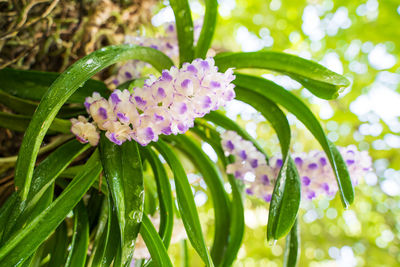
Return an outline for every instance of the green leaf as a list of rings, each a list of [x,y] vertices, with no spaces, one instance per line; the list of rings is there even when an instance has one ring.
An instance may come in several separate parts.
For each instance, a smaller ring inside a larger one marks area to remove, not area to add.
[[[300,248],[299,229],[298,220],[296,219],[295,223],[292,228],[290,232],[291,233],[287,235],[286,240],[284,256],[284,267],[295,267],[297,264],[298,260],[300,256]]]
[[[160,211],[160,221],[159,234],[163,242],[165,247],[168,248],[170,242],[173,229],[174,220],[173,209],[173,202],[171,186],[166,170],[154,151],[148,147],[144,147],[143,150],[145,154],[147,159],[151,165],[157,185],[157,189],[159,201]]]
[[[84,145],[75,140],[71,140],[58,148],[53,152],[36,167],[34,171],[31,188],[26,201],[22,204],[21,200],[14,204],[14,209],[10,215],[3,240],[9,237],[13,232],[18,230],[24,226],[28,222],[29,222],[44,210],[45,210],[52,201],[54,188],[52,186],[55,180],[62,172],[77,156],[81,154],[89,148],[89,145]]]
[[[216,25],[218,12],[218,0],[205,0],[205,12],[202,29],[195,50],[195,58],[205,58],[208,50],[210,48]]]
[[[109,196],[109,201],[111,206],[109,209],[109,218],[110,229],[107,242],[105,252],[101,264],[101,266],[105,267],[109,267],[114,260],[114,267],[122,266],[120,262],[116,262],[114,258],[119,259],[121,258],[121,237],[119,228],[119,224],[116,212],[116,208],[113,202],[111,194]],[[97,267],[99,265],[92,265]]]
[[[15,232],[0,249],[0,266],[12,266],[27,259],[50,235],[64,219],[67,215],[79,201],[92,184],[98,177],[101,171],[101,165],[98,152],[96,150],[86,163],[86,167],[83,172],[78,175],[69,185],[56,200],[49,205],[47,209],[42,212],[23,228]]]
[[[20,114],[28,115],[32,115],[37,107],[38,103],[28,100],[18,98],[7,93],[0,89],[0,103]]]
[[[214,225],[215,225],[213,245],[211,251],[212,258],[215,265],[219,265],[221,262],[228,242],[230,218],[228,202],[228,197],[225,191],[222,178],[218,170],[215,165],[196,142],[191,138],[185,135],[171,135],[166,137],[167,140],[172,140],[177,147],[184,152],[189,159],[193,162],[197,169],[201,174],[210,192],[212,199],[214,210],[214,219],[215,217]]]
[[[109,190],[112,196],[116,209],[117,214],[121,240],[121,258],[115,260],[123,266],[131,261],[133,254],[135,242],[140,229],[140,224],[143,216],[144,200],[143,171],[137,143],[133,141],[125,142],[120,146],[115,144],[110,141],[102,134],[100,142],[100,151],[105,177],[109,186]]]
[[[10,68],[0,69],[0,79],[2,82],[0,86],[0,90],[8,93],[8,94],[22,98],[36,101],[40,101],[42,97],[50,86],[60,75],[59,73],[48,72],[29,70],[19,70]],[[66,102],[69,103],[83,103],[86,97],[90,95],[95,91],[104,96],[108,94],[108,90],[106,86],[103,82],[91,79],[89,79],[80,89],[80,90],[71,95]]]
[[[106,250],[108,239],[110,232],[110,224],[112,207],[107,196],[103,201],[100,215],[98,221],[97,228],[93,244],[92,252],[88,261],[87,265],[88,267],[95,266],[101,266],[102,261]]]
[[[68,243],[69,245],[68,238],[68,232],[67,225],[65,221],[63,221],[57,228],[55,232],[54,241],[54,245],[51,252],[50,253],[50,260],[48,264],[49,267],[54,266],[62,266],[64,265],[67,253]]]
[[[161,154],[165,159],[173,172],[179,209],[186,232],[191,243],[194,248],[207,266],[214,266],[206,246],[201,227],[195,203],[193,194],[184,169],[174,152],[170,149],[166,143],[160,140],[156,143],[151,143]]]
[[[289,154],[291,135],[289,124],[285,115],[276,104],[263,96],[250,90],[239,87],[236,88],[237,99],[241,100],[250,104],[256,109],[260,111],[265,118],[269,121],[276,132],[281,146],[283,164],[276,179],[270,205],[269,212],[267,230],[267,236],[268,240],[272,239],[276,240],[286,235],[292,227],[296,218],[300,203],[300,196],[301,192],[299,176],[295,165]]]
[[[31,116],[19,115],[0,111],[0,127],[1,127],[20,132],[25,132],[32,118]],[[71,126],[71,122],[66,120],[55,118],[49,128],[49,134],[54,133],[71,133],[70,130]]]
[[[238,254],[240,248],[242,244],[245,228],[244,213],[243,196],[243,192],[238,185],[238,181],[236,179],[233,175],[228,175],[228,180],[231,186],[232,192],[232,198],[230,207],[231,209],[231,216],[232,220],[230,226],[230,236],[223,263],[224,267],[232,266],[232,264],[235,260]]]
[[[257,52],[226,53],[220,54],[215,57],[216,64],[220,69],[220,71],[224,71],[229,68],[243,69],[244,68],[256,68],[272,70],[285,74],[298,81],[312,93],[317,96],[324,99],[332,99],[337,98],[338,94],[342,88],[349,86],[350,82],[343,76],[336,73],[312,61],[308,60],[292,55],[278,52],[264,51]]]
[[[191,62],[194,57],[194,49],[193,44],[194,40],[193,29],[193,24],[190,7],[189,6],[189,2],[186,0],[170,0],[170,4],[173,10],[175,18],[176,24],[176,29],[178,38],[180,61],[180,66],[185,62]]]
[[[144,213],[143,218],[142,225],[140,229],[140,233],[150,253],[152,259],[156,265],[161,267],[166,266],[173,266],[168,255],[166,248],[165,248],[161,239],[149,218]]]
[[[92,188],[88,191],[87,195],[89,198],[86,207],[89,223],[89,232],[91,233],[96,227],[98,223],[101,212],[102,214],[103,202],[107,195],[101,193],[98,189]],[[101,178],[99,178],[99,182]]]
[[[249,141],[253,143],[253,144],[257,149],[258,150],[265,155],[265,156],[268,161],[268,156],[266,152],[264,150],[253,137],[247,133],[248,132],[241,127],[234,121],[230,119],[220,112],[218,111],[211,111],[211,112],[205,115],[204,118],[205,119],[228,130],[230,130],[234,131],[239,134],[242,138]]]
[[[75,63],[59,76],[50,87],[43,97],[34,115],[24,136],[18,158],[15,175],[15,184],[23,201],[26,199],[29,191],[33,169],[40,145],[47,131],[55,117],[61,107],[78,88],[82,86],[93,75],[110,65],[120,61],[135,59],[146,61],[151,64],[158,70],[169,68],[173,65],[172,60],[159,51],[151,48],[132,45],[119,45],[113,46],[105,47],[88,55]]]
[[[28,195],[27,199],[29,202],[26,209],[35,205],[38,200],[49,186],[54,183],[55,179],[65,170],[74,159],[90,148],[90,145],[86,144],[82,144],[75,140],[71,140],[58,148],[53,152],[36,167],[34,171],[31,187],[31,189]]]
[[[33,101],[20,98],[9,94],[5,92],[0,89],[0,103],[4,105],[12,110],[17,113],[25,115],[32,115],[35,111],[39,103]],[[84,108],[82,104],[80,107],[62,107],[57,117],[67,117],[67,118],[75,116],[84,113]]]
[[[14,203],[18,203],[18,194],[14,193],[13,192],[3,204],[0,209],[0,242],[3,238],[3,233],[6,228],[10,215],[15,208],[16,204]]]
[[[182,262],[181,266],[184,267],[189,267],[190,265],[190,257],[189,252],[188,243],[186,239],[185,239],[181,241],[181,256]]]
[[[232,266],[232,264],[236,258],[242,243],[245,228],[244,215],[243,199],[242,195],[243,191],[238,184],[238,181],[232,175],[228,175],[228,180],[231,186],[232,194],[232,198],[231,202],[229,206],[230,210],[230,220],[229,237],[228,242],[224,256],[222,266]],[[190,129],[198,135],[205,141],[210,144],[219,156],[219,158],[222,162],[225,170],[228,164],[233,162],[232,159],[225,157],[224,152],[221,145],[221,139],[219,133],[209,125],[201,124],[204,129],[202,130],[197,127]]]
[[[327,138],[319,122],[309,108],[298,98],[294,95],[278,85],[265,79],[241,74],[237,74],[234,83],[238,86],[248,87],[248,88],[282,106],[297,117],[310,131],[322,146],[330,162],[334,173],[337,179],[338,186],[343,205],[346,209],[354,200],[354,191],[346,165],[346,164],[340,154],[331,142]]]
[[[74,209],[74,229],[70,251],[65,265],[67,267],[80,267],[80,266],[84,267],[85,265],[87,255],[87,251],[89,244],[89,223],[88,216],[85,205],[82,200],[81,200]]]

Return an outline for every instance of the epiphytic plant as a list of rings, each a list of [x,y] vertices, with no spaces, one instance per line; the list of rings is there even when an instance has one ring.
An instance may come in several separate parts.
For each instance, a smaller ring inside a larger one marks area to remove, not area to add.
[[[344,208],[354,202],[354,191],[347,166],[355,164],[354,158],[343,159],[342,154],[326,137],[320,123],[302,100],[280,86],[266,79],[233,71],[244,69],[265,69],[285,74],[300,83],[316,96],[327,100],[336,98],[340,89],[349,86],[348,80],[318,64],[289,54],[267,51],[217,54],[214,58],[205,58],[210,47],[217,19],[217,0],[207,0],[203,25],[196,45],[194,45],[193,24],[188,2],[184,0],[170,0],[171,5],[174,10],[179,51],[179,66],[157,48],[129,44],[105,47],[81,59],[61,74],[5,69],[0,71],[0,102],[18,114],[0,112],[0,126],[25,133],[16,163],[14,181],[16,190],[0,208],[0,266],[33,266],[37,263],[45,263],[50,266],[129,266],[134,252],[135,240],[140,232],[152,257],[142,264],[149,266],[173,266],[167,252],[171,238],[175,213],[182,219],[189,241],[207,266],[230,266],[234,261],[242,242],[244,227],[243,191],[258,195],[270,203],[267,236],[270,241],[287,236],[286,266],[295,266],[299,248],[296,219],[302,192],[312,199],[320,188],[330,194],[332,188],[339,192]],[[259,144],[235,122],[216,110],[234,97],[253,106],[271,123],[280,141],[281,157],[268,163],[268,156]],[[188,158],[202,175],[213,203],[215,232],[211,250],[207,248],[200,223],[191,187],[180,158],[184,156]],[[161,78],[151,77],[140,86],[134,85],[136,81],[128,72],[124,83],[111,93],[103,82],[89,79],[95,74],[112,64],[129,60],[142,61],[148,63],[161,73]],[[326,154],[319,153],[316,160],[290,156],[291,131],[283,108],[296,116],[317,139]],[[318,175],[299,175],[298,169],[307,168],[311,172],[319,167],[336,178],[337,186],[320,181]],[[209,143],[217,153],[219,162],[216,166],[199,146],[201,141]],[[158,234],[149,217],[154,211],[159,211],[160,221]],[[166,167],[172,171],[178,209],[175,209],[170,179]],[[56,140],[41,148],[42,141],[56,135]],[[37,156],[51,149],[55,149],[38,163]],[[232,190],[228,194],[224,186],[226,178]],[[73,233],[71,239],[68,230],[71,225],[73,215]],[[270,185],[270,191],[263,191],[263,185]],[[71,140],[70,130],[79,140]],[[146,181],[156,186],[143,187]],[[179,150],[184,153],[178,157],[175,150]],[[220,127],[228,131],[221,135]],[[87,111],[91,117],[84,118]]]

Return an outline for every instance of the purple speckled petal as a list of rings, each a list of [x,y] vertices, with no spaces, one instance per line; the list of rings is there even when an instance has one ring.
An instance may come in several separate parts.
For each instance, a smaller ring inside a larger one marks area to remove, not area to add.
[[[181,85],[183,88],[187,88],[191,82],[191,80],[189,79],[185,79],[181,84]]]
[[[283,160],[282,159],[278,159],[276,162],[276,166],[278,167],[282,167],[283,163]]]
[[[209,68],[209,63],[207,61],[203,60],[202,60],[200,64],[202,68],[207,69]]]
[[[127,71],[124,73],[126,78],[128,79],[132,79],[133,77],[131,73]]]
[[[154,117],[156,121],[163,121],[164,119],[164,117],[155,113],[154,112]]]
[[[241,178],[241,174],[242,175],[240,171],[236,170],[238,171],[235,171],[234,175],[236,179],[237,178]]]
[[[250,164],[252,168],[257,168],[258,166],[258,160],[256,159],[254,159],[250,161]]]
[[[191,72],[196,73],[198,72],[197,68],[190,64],[189,66],[188,64],[187,70]]]
[[[106,120],[108,118],[107,114],[107,110],[105,108],[101,107],[98,109],[98,113],[102,118],[102,119]]]
[[[89,103],[85,101],[84,104],[85,107],[88,111],[90,108],[91,103],[90,105]]]
[[[255,194],[254,193],[252,189],[251,188],[247,188],[246,190],[246,194],[251,195]]]
[[[112,103],[116,105],[120,102],[121,102],[120,98],[119,98],[117,93],[112,93],[110,96]]]
[[[134,98],[136,102],[139,106],[143,106],[146,105],[147,101],[146,101],[142,98],[139,96],[135,96]]]
[[[166,127],[161,130],[162,133],[166,135],[170,135],[172,132],[172,130],[170,126]]]
[[[311,200],[312,199],[316,197],[316,193],[313,191],[309,191],[307,194],[307,198]]]
[[[267,185],[271,184],[270,183],[270,181],[267,175],[264,174],[261,178],[262,184]]]
[[[217,88],[221,87],[221,84],[219,82],[215,81],[211,81],[210,86],[213,88]]]
[[[294,161],[296,162],[294,163],[298,166],[301,166],[303,164],[303,160],[299,157],[296,157]]]
[[[244,160],[248,159],[247,158],[247,155],[245,150],[241,150],[239,153],[239,156]]]
[[[187,107],[186,103],[182,103],[181,108],[180,106],[179,113],[182,114],[183,114],[187,112]]]
[[[177,129],[178,127],[179,131],[184,132],[188,130],[188,128],[185,124],[181,123],[180,122],[177,126]]]
[[[173,49],[173,47],[168,41],[166,44],[167,48],[172,49]]]
[[[351,165],[355,163],[355,160],[349,159],[347,160],[346,161],[347,165]]]
[[[318,168],[318,167],[317,163],[310,163],[308,166],[309,169],[314,170]]]
[[[170,72],[164,71],[162,73],[162,79],[167,81],[171,81],[173,79],[171,75],[168,73]]]
[[[122,143],[122,141],[117,139],[117,135],[115,133],[111,133],[110,135],[110,139],[109,137],[110,141],[111,141],[116,144],[119,145],[123,144]]]
[[[264,196],[264,201],[269,202],[271,201],[272,195],[270,194],[268,194]]]
[[[208,96],[206,96],[203,101],[203,103],[202,107],[205,108],[209,108],[211,106],[212,102],[211,98]]]
[[[234,96],[236,96],[234,91],[233,90],[229,90],[231,91],[227,91],[229,92],[225,95],[226,101],[230,101],[236,97]]]
[[[303,176],[302,178],[302,182],[304,186],[306,186],[310,185],[311,181],[311,179],[307,176]]]
[[[230,140],[229,139],[226,143],[227,148],[232,151],[235,147],[232,141]]]
[[[114,79],[113,78],[112,83],[117,86],[119,84],[119,80],[118,79]]]
[[[321,183],[321,188],[327,192],[329,192],[329,190],[330,188],[328,183],[323,183],[322,185]]]
[[[154,45],[150,45],[151,48],[156,49],[158,50],[158,46]]]
[[[157,95],[163,98],[167,97],[166,96],[165,90],[161,87],[159,87],[157,93]]]
[[[124,113],[118,112],[117,113],[117,117],[123,122],[129,121],[129,119]]]
[[[144,134],[145,134],[145,138],[148,140],[153,140],[154,138],[154,133],[151,127],[147,127]]]
[[[76,138],[79,142],[84,143],[88,143],[88,140],[87,140],[80,136],[76,135]]]
[[[327,161],[325,157],[321,157],[320,159],[320,163],[323,167],[324,166],[327,164]]]

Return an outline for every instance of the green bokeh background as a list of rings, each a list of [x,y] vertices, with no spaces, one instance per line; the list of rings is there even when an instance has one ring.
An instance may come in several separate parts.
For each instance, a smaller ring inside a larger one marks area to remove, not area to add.
[[[400,152],[400,129],[396,129],[400,117],[395,116],[399,107],[388,102],[386,112],[392,115],[392,125],[373,109],[361,116],[359,109],[350,107],[360,96],[364,95],[374,101],[370,94],[371,90],[381,90],[382,86],[399,98],[400,80],[399,46],[400,34],[400,2],[394,0],[378,1],[374,0],[362,1],[301,0],[295,1],[272,0],[220,0],[219,18],[213,46],[216,51],[249,51],[261,49],[287,52],[305,57],[321,63],[340,72],[350,79],[352,83],[336,101],[318,100],[305,90],[294,85],[292,91],[303,98],[320,117],[330,139],[340,146],[355,144],[361,150],[368,150],[373,160],[377,179],[372,175],[363,183],[356,187],[356,201],[347,211],[343,209],[338,196],[330,201],[321,197],[311,203],[304,203],[299,215],[300,219],[302,248],[299,266],[398,266],[400,262]],[[268,205],[257,200],[246,199],[246,231],[244,241],[235,266],[282,266],[284,240],[279,240],[273,247],[265,241]],[[236,117],[237,121],[257,137],[269,153],[273,154],[279,152],[279,145],[272,129],[264,122],[257,122],[257,114]],[[289,116],[294,137],[293,152],[322,149],[301,124]],[[209,199],[199,207],[203,227],[207,234],[209,245],[213,235],[213,213]],[[195,18],[201,17],[204,11],[203,1],[190,1]],[[180,262],[181,247],[175,244],[169,251],[177,267]],[[273,73],[253,70],[253,74],[265,74],[283,84],[288,84],[288,80]],[[190,254],[191,266],[203,266],[192,248]],[[375,49],[380,50],[377,63],[371,54]],[[200,195],[204,195],[202,185],[194,186]],[[308,26],[305,20],[312,20]],[[165,8],[160,4],[159,9]]]

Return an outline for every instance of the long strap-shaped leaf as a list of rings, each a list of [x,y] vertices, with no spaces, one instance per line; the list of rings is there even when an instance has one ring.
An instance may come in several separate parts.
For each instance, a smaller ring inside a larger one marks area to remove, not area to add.
[[[243,191],[238,184],[238,182],[233,175],[228,175],[228,180],[231,186],[232,194],[232,199],[230,205],[230,217],[231,219],[229,233],[229,238],[227,246],[222,264],[225,267],[232,266],[232,264],[236,258],[242,243],[245,228],[243,199],[242,196]],[[221,145],[221,139],[219,133],[214,129],[207,125],[202,124],[205,129],[201,130],[199,126],[191,129],[205,141],[210,144],[219,156],[219,158],[222,162],[225,170],[228,164],[233,162],[232,159],[225,157],[224,152]]]
[[[295,267],[297,264],[300,254],[300,250],[299,223],[297,219],[296,220],[296,221],[292,228],[290,232],[291,233],[287,235],[286,240],[284,258],[284,267]]]
[[[260,52],[256,52],[224,53],[220,54],[215,57],[216,64],[220,69],[220,71],[224,71],[229,68],[234,68],[238,69],[245,68],[258,68],[271,70],[283,73],[298,81],[311,92],[317,96],[324,99],[333,99],[337,97],[340,90],[350,85],[350,83],[345,77],[334,72],[312,61],[308,60],[292,55],[279,52],[262,51]]]
[[[148,217],[144,213],[142,224],[140,231],[142,237],[150,253],[152,259],[157,266],[161,267],[168,266],[172,267],[173,266],[171,262],[166,249],[161,239],[153,225]]]
[[[286,235],[292,227],[295,221],[299,207],[300,201],[300,182],[298,173],[295,165],[289,154],[291,135],[289,124],[285,115],[276,104],[261,95],[249,90],[237,87],[236,92],[238,99],[248,103],[261,112],[264,117],[271,123],[277,134],[281,147],[283,164],[276,179],[270,204],[267,229],[267,236],[268,240],[274,239],[276,240]]]
[[[215,30],[217,20],[218,10],[218,0],[205,0],[205,12],[202,29],[195,50],[195,58],[205,58],[207,52],[211,45],[212,40]]]
[[[20,114],[27,115],[32,115],[35,111],[39,103],[33,101],[16,97],[7,93],[0,88],[0,103],[8,107],[15,112]],[[84,111],[83,103],[80,107],[65,107],[61,108],[60,113],[57,115],[60,117],[70,117],[77,116]]]
[[[97,228],[93,244],[92,252],[88,261],[87,267],[97,266],[101,266],[102,261],[104,256],[110,232],[110,228],[111,212],[112,208],[110,203],[108,197],[105,197],[103,201],[100,215],[98,221]]]
[[[34,165],[40,145],[47,131],[60,108],[77,89],[85,83],[88,79],[99,71],[110,65],[119,61],[134,59],[142,60],[151,64],[158,70],[170,68],[173,64],[171,60],[161,52],[155,49],[132,45],[119,45],[106,47],[96,51],[76,62],[63,73],[57,79],[50,87],[42,99],[33,117],[25,134],[20,150],[16,168],[15,179],[15,185],[23,201],[26,199],[29,191]]]
[[[2,239],[4,230],[6,229],[8,220],[9,220],[10,215],[15,207],[18,200],[18,195],[15,193],[14,193],[10,196],[9,196],[5,203],[4,202],[0,209],[0,242]]]
[[[160,140],[157,142],[152,144],[161,154],[164,157],[174,174],[174,178],[179,209],[186,232],[192,245],[207,266],[214,266],[211,258],[206,246],[201,227],[199,217],[190,185],[184,169],[174,152],[172,151],[164,141]]]
[[[116,208],[121,238],[121,258],[115,260],[118,267],[119,263],[124,267],[132,258],[134,249],[135,241],[139,232],[143,213],[144,201],[144,197],[143,174],[142,165],[137,143],[133,141],[125,142],[120,146],[111,142],[102,134],[100,142],[100,152],[104,173]]]
[[[309,108],[297,97],[283,88],[272,82],[265,79],[247,75],[237,74],[234,83],[238,86],[242,86],[250,89],[257,93],[266,97],[276,103],[282,106],[297,117],[311,132],[321,145],[327,155],[332,167],[334,173],[337,179],[338,186],[343,205],[346,209],[354,200],[354,191],[346,164],[336,147],[328,140],[319,122]]]
[[[44,210],[45,210],[52,200],[53,190],[51,187],[55,180],[66,167],[79,155],[88,149],[90,145],[83,145],[76,140],[72,140],[58,148],[53,152],[35,168],[34,172],[32,185],[25,204],[23,205],[19,199],[14,205],[14,209],[10,215],[3,240],[9,237],[15,230],[19,230],[23,225],[30,221]],[[43,198],[50,199],[47,201]]]
[[[173,10],[175,16],[176,28],[178,39],[179,46],[180,64],[181,66],[185,62],[191,62],[194,57],[194,49],[193,44],[194,40],[193,29],[193,23],[190,9],[188,0],[170,0],[170,4]]]
[[[86,262],[88,245],[89,245],[89,221],[88,216],[85,205],[82,200],[81,200],[74,209],[74,230],[72,240],[71,247],[65,266],[68,267],[84,267]]]
[[[0,89],[12,95],[26,99],[40,101],[50,86],[60,75],[59,73],[48,72],[29,70],[21,70],[9,68],[0,69],[0,81],[1,79]],[[91,79],[89,79],[79,90],[72,94],[70,98],[68,98],[67,103],[78,103],[82,104],[87,96],[92,94],[95,90],[104,96],[107,94],[108,90],[106,86],[103,82]]]
[[[19,230],[7,240],[7,243],[0,248],[0,266],[12,266],[27,259],[39,246],[43,242],[44,242],[79,201],[92,184],[98,177],[101,171],[101,165],[98,152],[95,151],[86,164],[86,167],[83,172],[78,175],[55,201],[45,210],[25,227]]]
[[[173,202],[171,185],[168,178],[167,173],[159,158],[158,158],[156,154],[151,148],[146,147],[142,150],[145,152],[147,160],[149,161],[152,167],[154,175],[157,185],[157,190],[159,199],[160,211],[160,221],[159,234],[163,242],[165,247],[168,249],[171,238],[173,227],[174,222],[173,207]]]
[[[250,134],[234,121],[230,119],[220,112],[218,111],[211,111],[211,112],[205,115],[204,118],[205,119],[228,130],[230,130],[234,131],[239,134],[242,138],[247,140],[253,143],[253,144],[259,151],[265,155],[266,159],[268,159],[268,155],[267,154],[264,150],[259,144]]]
[[[25,132],[32,118],[31,116],[13,114],[5,112],[0,112],[0,127],[20,132]],[[49,133],[70,133],[71,122],[61,119],[55,118],[49,128]]]
[[[52,244],[53,246],[49,249],[51,249],[49,253],[50,255],[50,259],[48,263],[48,267],[55,266],[63,266],[65,263],[69,242],[68,237],[68,230],[67,225],[65,221],[63,221],[56,229],[53,237]]]
[[[174,136],[172,135],[167,138],[174,141],[178,148],[185,152],[185,153],[191,160],[197,168],[200,173],[201,173],[204,180],[210,190],[214,209],[215,226],[214,235],[214,242],[211,250],[211,254],[214,264],[218,266],[221,262],[228,242],[230,218],[228,203],[228,197],[225,191],[222,178],[215,165],[205,153],[196,143],[193,139],[185,135]]]

